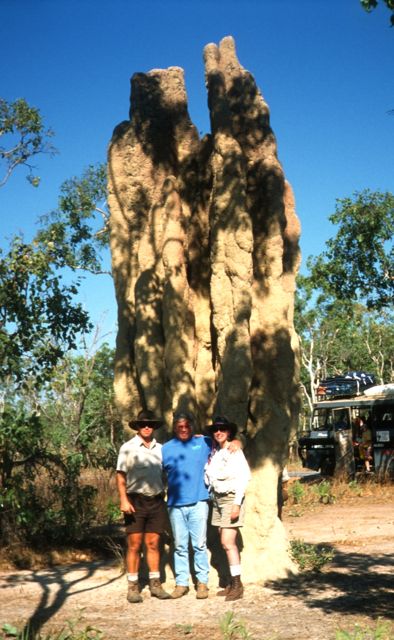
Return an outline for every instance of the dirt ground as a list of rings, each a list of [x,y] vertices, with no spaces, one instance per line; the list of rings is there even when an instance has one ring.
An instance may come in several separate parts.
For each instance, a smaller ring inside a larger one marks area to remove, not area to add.
[[[334,640],[337,629],[353,630],[355,623],[374,627],[379,616],[392,622],[394,617],[394,502],[359,496],[347,504],[319,505],[308,511],[285,509],[284,523],[290,539],[302,539],[307,542],[322,543],[333,549],[335,554],[332,563],[320,573],[300,575],[263,586],[256,584],[247,586],[244,599],[230,604],[216,596],[214,585],[207,600],[196,600],[194,591],[179,600],[163,601],[152,599],[145,588],[143,603],[131,605],[125,601],[125,576],[121,574],[119,561],[88,561],[81,556],[80,562],[36,571],[0,571],[0,627],[6,622],[22,628],[27,622],[46,633],[59,629],[70,623],[81,629],[91,625],[100,630],[106,639],[176,640],[187,637],[197,640],[216,640],[244,638],[248,635],[224,635],[219,624],[230,611],[255,640]]]

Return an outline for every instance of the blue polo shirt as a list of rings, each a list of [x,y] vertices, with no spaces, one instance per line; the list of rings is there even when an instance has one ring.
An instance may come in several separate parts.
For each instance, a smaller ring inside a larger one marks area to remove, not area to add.
[[[208,437],[197,437],[193,436],[190,440],[184,442],[176,438],[172,439],[163,445],[162,449],[163,467],[166,472],[168,487],[167,503],[169,507],[190,505],[203,500],[208,500],[209,496],[207,488],[204,481],[204,468],[212,448],[212,440]]]

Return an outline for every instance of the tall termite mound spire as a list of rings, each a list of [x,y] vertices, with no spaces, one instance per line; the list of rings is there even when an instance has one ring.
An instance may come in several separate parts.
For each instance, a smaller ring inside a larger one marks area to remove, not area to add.
[[[293,324],[295,278],[299,264],[299,226],[291,190],[277,156],[276,140],[271,128],[268,108],[251,74],[238,63],[233,38],[225,37],[218,46],[209,43],[204,52],[211,130],[201,141],[188,113],[183,71],[177,67],[136,74],[132,77],[130,119],[116,127],[109,149],[109,193],[112,264],[118,305],[118,328],[115,379],[116,399],[125,423],[143,406],[165,417],[169,426],[173,410],[192,410],[203,428],[214,412],[225,415],[246,432],[246,452],[253,466],[256,500],[251,500],[256,518],[265,518],[254,526],[261,536],[252,544],[261,546],[262,530],[266,531],[264,545],[275,535],[276,480],[286,455],[287,441],[298,416],[298,344]],[[262,482],[268,487],[261,499]]]
[[[168,417],[175,408],[195,411],[203,423],[214,411],[222,413],[245,429],[254,442],[253,453],[257,458],[283,448],[297,413],[297,342],[293,326],[293,303],[295,276],[299,265],[299,228],[292,194],[277,156],[276,141],[269,122],[269,110],[251,74],[239,64],[232,37],[227,37],[218,45],[207,45],[204,54],[212,135],[200,139],[189,117],[182,69],[176,67],[135,74],[132,79],[130,119],[116,127],[109,151],[109,176],[111,220],[111,247],[119,316],[115,382],[118,403],[126,422],[142,405]]]
[[[197,132],[189,117],[182,68],[172,68],[135,74],[132,79],[130,120],[119,125],[114,133],[109,152],[109,203],[111,211],[111,249],[118,308],[118,328],[115,380],[117,402],[126,422],[142,405],[168,418],[172,409],[179,408],[200,412],[202,418],[211,409],[214,395],[214,367],[212,361],[209,292],[209,236],[208,209],[210,181],[209,170],[209,141],[200,142]]]
[[[227,36],[218,46],[209,44],[204,53],[212,134],[201,141],[189,117],[182,69],[176,67],[135,74],[132,79],[130,119],[117,127],[110,146],[109,161],[112,259],[119,313],[116,367],[116,390],[118,404],[126,421],[143,405],[168,417],[174,408],[193,409],[203,422],[215,409],[253,432],[273,414],[283,413],[284,429],[287,433],[289,417],[296,409],[289,396],[295,397],[295,340],[292,317],[294,282],[299,260],[298,240],[299,230],[291,191],[277,157],[275,139],[269,123],[269,110],[252,77],[237,61],[233,39]]]
[[[237,339],[242,333],[242,320],[250,338],[243,350],[243,370],[248,383],[248,409],[250,422],[260,428],[264,424],[264,438],[257,436],[255,452],[258,456],[264,453],[268,433],[272,428],[277,447],[283,445],[288,435],[289,418],[295,419],[298,407],[297,378],[297,340],[293,325],[293,311],[295,279],[299,264],[299,224],[294,209],[293,195],[277,156],[276,141],[269,122],[269,110],[250,73],[243,69],[237,60],[233,39],[225,38],[218,47],[209,44],[204,51],[213,141],[212,164],[214,174],[211,211],[211,231],[216,239],[215,228],[219,227],[220,240],[218,244],[227,251],[226,258],[221,261],[222,281],[232,277],[232,295],[225,306],[240,300],[233,327],[239,329]],[[227,326],[224,330],[225,354],[226,360],[222,366],[223,394],[237,394],[236,372],[232,370],[237,353],[230,353],[233,335]],[[223,295],[216,302],[212,294],[214,319],[222,316]],[[278,441],[278,428],[284,436]],[[236,245],[233,250],[228,250],[232,243]]]

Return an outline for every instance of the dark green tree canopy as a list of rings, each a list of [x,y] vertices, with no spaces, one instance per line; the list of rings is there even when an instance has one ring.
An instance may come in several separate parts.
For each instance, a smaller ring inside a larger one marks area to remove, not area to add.
[[[91,327],[87,313],[75,299],[78,288],[78,282],[64,285],[56,257],[49,246],[35,240],[31,243],[24,242],[23,238],[16,236],[8,250],[0,253],[0,374],[3,379],[11,379],[17,384],[21,383],[33,372],[37,382],[46,377],[63,353],[75,347],[79,332],[87,330]]]
[[[336,210],[329,218],[336,227],[336,235],[326,242],[326,250],[316,257],[310,257],[307,262],[309,273],[298,277],[295,315],[296,329],[301,340],[301,381],[310,410],[317,387],[322,378],[352,370],[365,370],[374,374],[380,383],[392,381],[394,373],[393,348],[394,325],[393,308],[394,278],[393,248],[394,214],[394,196],[390,193],[372,192],[367,190],[347,198],[338,200]]]
[[[308,266],[310,270],[310,285],[322,292],[325,297],[341,300],[343,304],[357,302],[364,304],[370,309],[378,310],[391,306],[394,299],[394,248],[393,244],[394,224],[394,195],[390,193],[373,192],[365,190],[350,197],[337,200],[336,211],[328,219],[337,226],[337,235],[326,243],[326,250],[315,258],[308,259]]]
[[[41,229],[36,237],[40,242],[46,244],[61,263],[75,271],[80,269],[94,273],[110,273],[102,267],[102,254],[104,249],[108,247],[107,181],[106,167],[103,163],[87,167],[80,177],[74,177],[67,180],[62,184],[57,209],[49,214],[41,217]]]

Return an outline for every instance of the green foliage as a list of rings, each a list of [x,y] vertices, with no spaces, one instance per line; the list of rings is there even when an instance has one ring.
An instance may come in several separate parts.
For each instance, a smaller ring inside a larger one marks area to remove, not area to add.
[[[293,558],[298,565],[301,571],[320,571],[324,566],[332,561],[334,554],[332,550],[309,543],[299,539],[295,539],[290,542],[291,554]]]
[[[78,333],[87,330],[91,327],[87,313],[74,299],[78,289],[78,283],[63,285],[57,258],[51,252],[47,245],[37,242],[25,243],[21,237],[15,236],[7,252],[0,252],[0,375],[2,379],[20,386],[33,372],[36,385],[43,382],[64,352],[76,347]]]
[[[40,408],[47,440],[53,443],[60,450],[81,452],[84,465],[100,466],[113,469],[116,461],[116,455],[122,430],[120,421],[114,407],[113,370],[114,350],[105,344],[92,354],[87,351],[83,354],[66,356],[53,371],[50,378],[41,393]]]
[[[121,434],[121,425],[114,409],[113,394],[113,350],[105,344],[91,356],[68,355],[53,369],[49,379],[37,389],[36,384],[26,385],[21,389],[9,388],[6,393],[0,419],[0,520],[3,543],[8,543],[17,529],[20,539],[31,544],[74,541],[83,536],[95,515],[94,507],[95,489],[90,485],[81,483],[81,473],[87,466],[114,467]],[[116,518],[116,510],[114,505],[108,517]]]
[[[95,273],[110,273],[102,269],[102,251],[108,244],[109,237],[108,220],[108,214],[106,206],[107,190],[107,176],[105,164],[90,165],[80,177],[74,177],[65,181],[61,187],[58,209],[46,216],[41,217],[42,227],[37,237],[39,241],[49,247],[52,253],[62,266],[66,266],[74,270],[81,269]]]
[[[372,11],[374,9],[378,6],[378,0],[360,0],[360,2],[363,8],[368,12]],[[390,18],[391,26],[394,26],[394,0],[383,0],[383,1],[386,6],[392,13]]]
[[[253,636],[247,629],[244,622],[235,618],[233,611],[227,611],[220,620],[219,624],[221,631],[223,635],[223,640],[253,640]]]
[[[357,624],[354,627],[351,631],[341,629],[336,632],[335,640],[391,640],[394,636],[394,627],[389,621],[385,621],[379,618],[373,628],[365,625],[361,626]]]
[[[107,240],[106,211],[98,206],[106,197],[106,174],[104,165],[88,168],[81,177],[66,181],[62,187],[58,210],[29,244],[19,235],[13,239],[8,249],[0,253],[0,375],[3,382],[0,399],[0,517],[1,543],[8,544],[17,530],[20,540],[31,544],[74,541],[83,535],[93,517],[94,488],[81,483],[81,471],[87,466],[114,466],[118,444],[115,440],[120,428],[113,401],[113,353],[106,344],[92,355],[73,355],[72,350],[77,348],[81,335],[92,328],[87,313],[76,300],[81,279],[64,285],[65,268],[100,271],[100,251]],[[23,110],[26,105],[20,103],[5,117],[6,104],[1,102],[4,132],[21,134],[23,143],[28,143],[20,129],[29,118],[33,133],[38,136],[32,144],[35,152],[39,152],[44,133],[38,112]],[[98,231],[95,216],[102,214],[105,228]]]
[[[364,191],[346,199],[337,201],[337,211],[329,219],[338,226],[336,236],[326,243],[326,250],[319,256],[308,259],[309,275],[299,277],[295,309],[295,319],[296,329],[301,339],[301,354],[302,360],[301,379],[310,410],[320,380],[328,376],[343,373],[349,370],[365,370],[376,375],[378,381],[382,383],[392,380],[394,365],[394,354],[391,346],[394,338],[394,317],[392,307],[394,288],[394,253],[392,236],[394,229],[394,195],[387,193]]]
[[[96,173],[86,171],[82,181],[70,180],[62,191],[61,203],[67,214],[63,229],[69,224],[70,228],[61,235],[59,227],[51,225],[28,243],[20,236],[15,237],[7,250],[0,252],[0,374],[3,384],[0,400],[0,508],[1,542],[8,543],[15,531],[26,542],[74,540],[82,535],[93,516],[93,487],[80,485],[80,473],[85,464],[114,464],[114,435],[117,423],[113,408],[112,373],[112,354],[107,347],[91,358],[71,356],[70,351],[77,348],[81,334],[92,328],[87,313],[75,299],[81,281],[64,284],[64,267],[86,268],[93,263],[81,243],[88,235],[81,221],[87,216],[92,199],[101,197],[102,193],[94,181],[94,175],[101,186],[104,182],[103,171]],[[35,124],[38,134],[42,133],[42,122],[38,119]],[[40,487],[39,478],[45,479],[45,485]],[[12,126],[4,120],[3,127]],[[59,234],[53,238],[54,230]]]
[[[37,415],[24,413],[24,409],[20,402],[14,407],[5,409],[0,431],[0,506],[1,541],[4,545],[17,538],[32,544],[47,544],[55,541],[60,542],[74,541],[83,536],[94,516],[94,501],[95,489],[89,485],[83,486],[80,482],[80,474],[82,466],[82,455],[69,453],[62,455],[45,440],[41,421]]]
[[[102,632],[98,629],[90,625],[88,625],[81,629],[77,627],[79,626],[79,619],[76,621],[67,621],[66,626],[55,632],[49,633],[33,632],[28,626],[21,630],[13,625],[7,623],[3,624],[0,635],[0,640],[6,640],[6,638],[13,638],[16,640],[103,640],[104,637]]]
[[[18,166],[25,166],[28,170],[27,178],[31,185],[37,187],[40,182],[40,178],[34,174],[34,167],[29,162],[31,158],[41,153],[48,153],[52,155],[56,152],[55,148],[49,143],[49,139],[54,135],[50,129],[45,129],[39,110],[31,106],[23,99],[19,99],[12,103],[0,98],[0,137],[6,141],[6,146],[0,145],[0,162],[2,177],[0,177],[0,187],[5,185],[13,172]]]
[[[330,296],[333,300],[341,300],[345,303],[364,302],[369,309],[380,310],[392,304],[394,293],[394,247],[393,243],[394,227],[394,195],[390,193],[373,192],[366,190],[354,194],[353,198],[337,199],[336,211],[328,219],[337,226],[337,235],[326,243],[326,249],[318,258],[308,260],[308,266],[311,273],[310,277],[315,289],[321,290],[324,297]]]
[[[316,362],[313,369],[323,377],[348,370],[356,370],[363,369],[376,374],[378,379],[390,379],[394,363],[392,351],[390,346],[394,337],[394,326],[393,315],[388,311],[370,311],[359,304],[354,304],[350,310],[341,301],[313,300],[313,289],[312,294],[309,298],[304,289],[307,278],[300,278],[297,295],[296,325],[298,333],[302,338],[306,359],[310,354],[312,344]]]
[[[108,524],[112,524],[118,522],[122,515],[122,513],[120,509],[118,504],[113,502],[110,498],[107,503],[107,522]]]
[[[304,487],[303,486],[299,480],[296,481],[290,484],[289,489],[289,495],[293,500],[294,504],[299,504],[301,501],[305,493]]]
[[[333,504],[336,500],[335,496],[332,492],[332,487],[329,481],[325,480],[314,486],[314,490],[319,497],[319,501],[324,504]]]
[[[101,253],[108,240],[106,201],[106,169],[104,165],[90,166],[80,178],[73,177],[62,185],[58,210],[41,222],[41,229],[31,242],[25,242],[22,236],[14,237],[8,248],[0,252],[0,376],[3,382],[0,398],[0,539],[6,545],[17,531],[20,539],[29,543],[74,540],[81,536],[93,518],[94,488],[81,482],[81,472],[87,465],[113,466],[116,454],[115,434],[120,430],[113,403],[113,352],[106,346],[91,355],[72,356],[72,350],[77,348],[81,335],[92,328],[88,315],[76,300],[81,279],[65,284],[65,268],[101,272]],[[30,184],[39,185],[39,178],[33,174],[29,159],[39,153],[55,151],[47,142],[53,132],[45,129],[39,112],[20,99],[11,104],[0,98],[0,135],[8,146],[0,146],[0,159],[5,166],[5,176],[0,185],[4,184],[19,163],[28,167]]]
[[[360,497],[363,495],[363,490],[359,483],[358,484],[357,480],[351,480],[348,484],[349,487],[354,494]]]

